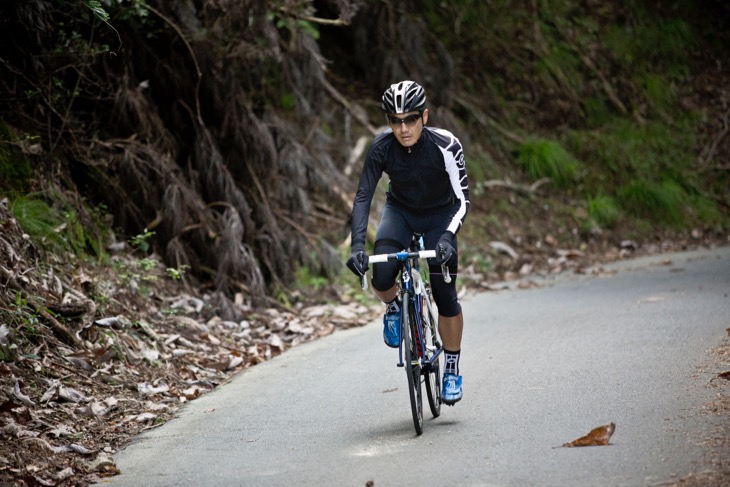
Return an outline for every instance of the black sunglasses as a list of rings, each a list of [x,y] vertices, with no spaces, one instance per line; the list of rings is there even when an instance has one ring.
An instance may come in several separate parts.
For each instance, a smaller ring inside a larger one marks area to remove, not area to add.
[[[397,117],[393,115],[387,115],[388,122],[392,126],[399,126],[404,123],[408,127],[414,127],[421,118],[421,113],[415,114],[402,118]]]

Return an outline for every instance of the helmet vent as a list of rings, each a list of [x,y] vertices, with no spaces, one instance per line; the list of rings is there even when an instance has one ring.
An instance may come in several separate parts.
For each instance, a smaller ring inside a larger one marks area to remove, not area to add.
[[[401,81],[401,82],[393,84],[384,92],[382,99],[381,108],[387,113],[406,113],[414,111],[423,111],[426,105],[426,97],[424,89],[417,83],[413,81]]]

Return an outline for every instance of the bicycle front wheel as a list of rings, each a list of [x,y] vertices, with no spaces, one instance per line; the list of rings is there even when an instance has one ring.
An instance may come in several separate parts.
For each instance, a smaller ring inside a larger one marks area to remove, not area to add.
[[[401,331],[403,339],[404,368],[406,369],[412,414],[415,428],[417,434],[421,435],[423,431],[423,415],[421,385],[421,369],[420,362],[417,350],[415,327],[416,327],[414,310],[410,299],[407,295],[403,301],[401,327]]]

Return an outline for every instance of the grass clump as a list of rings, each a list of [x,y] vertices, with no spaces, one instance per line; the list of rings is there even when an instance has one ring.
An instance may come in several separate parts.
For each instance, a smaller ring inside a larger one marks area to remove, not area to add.
[[[603,195],[593,198],[589,198],[587,204],[587,209],[589,220],[592,226],[602,228],[610,228],[620,219],[622,212],[619,204],[614,197]]]
[[[11,212],[24,232],[28,234],[32,240],[51,252],[60,255],[70,252],[79,247],[83,247],[82,242],[77,242],[78,234],[74,224],[76,219],[69,214],[66,219],[62,214],[42,200],[29,197],[19,197],[12,202],[10,208]]]
[[[680,226],[685,222],[685,206],[687,202],[687,195],[683,188],[673,181],[665,181],[660,183],[646,180],[639,180],[621,188],[618,192],[622,207],[634,215],[648,220]]]
[[[103,240],[106,229],[98,212],[90,211],[86,208],[75,208],[58,194],[51,199],[42,198],[35,194],[31,194],[13,199],[10,204],[10,211],[22,229],[37,245],[57,257],[63,257],[68,254],[74,255],[81,258],[87,258],[92,255],[101,258],[105,256]],[[77,211],[84,211],[84,224]]]
[[[682,20],[657,17],[650,9],[639,8],[635,10],[632,20],[625,25],[615,25],[610,27],[605,34],[604,43],[616,60],[631,68],[636,72],[654,72],[658,70],[675,79],[686,75],[688,53],[695,44],[694,35],[690,26]]]
[[[299,266],[296,270],[295,275],[296,287],[302,289],[313,289],[318,290],[329,284],[329,279],[323,276],[315,275],[309,267],[305,266]]]
[[[577,161],[563,146],[556,142],[538,138],[529,140],[519,148],[518,161],[532,179],[550,178],[558,188],[568,188],[576,180],[579,166]]]

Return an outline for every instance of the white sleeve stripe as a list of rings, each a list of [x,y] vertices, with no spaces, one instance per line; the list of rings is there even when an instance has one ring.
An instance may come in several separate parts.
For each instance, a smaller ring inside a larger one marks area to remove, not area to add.
[[[459,150],[456,154],[456,159],[453,152],[449,151],[448,148],[441,148],[445,160],[446,170],[450,179],[452,188],[457,198],[460,202],[460,206],[446,230],[456,234],[460,228],[467,213],[469,202],[466,198],[465,193],[467,178],[463,158],[463,151]],[[449,147],[459,142],[452,138]]]

